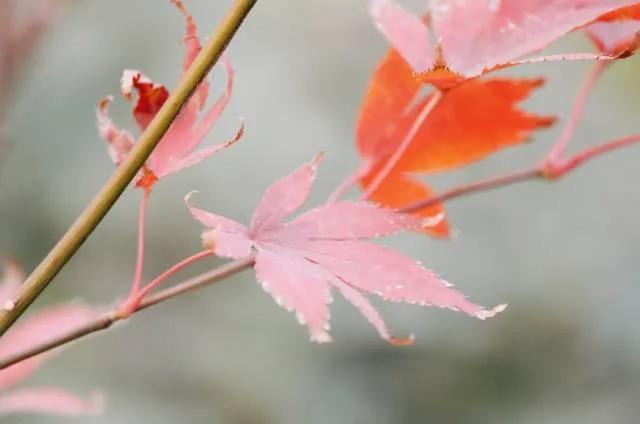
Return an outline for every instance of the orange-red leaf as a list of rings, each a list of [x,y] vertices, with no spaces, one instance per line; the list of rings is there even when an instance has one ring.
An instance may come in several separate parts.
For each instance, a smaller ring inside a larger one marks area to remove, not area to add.
[[[390,50],[378,66],[374,73],[366,93],[357,125],[356,134],[357,146],[361,155],[368,158],[374,158],[391,151],[393,147],[389,141],[397,135],[398,121],[422,87],[421,83],[415,79],[409,66],[395,50]]]
[[[542,85],[543,79],[502,79],[468,80],[445,92],[437,105],[423,123],[406,151],[393,169],[373,195],[371,199],[387,206],[398,208],[431,195],[430,189],[419,182],[410,178],[406,173],[425,172],[434,173],[462,167],[508,147],[520,144],[527,140],[534,130],[552,125],[554,118],[535,115],[523,111],[517,104],[529,97],[535,89]],[[373,164],[372,171],[360,181],[366,187],[404,139],[431,95],[418,99],[422,84],[414,78],[411,68],[393,49],[385,57],[375,71],[362,107],[356,133],[358,149],[363,159]],[[431,216],[443,211],[442,204],[419,212],[423,216]],[[448,227],[445,220],[438,230],[438,235],[446,235]]]
[[[145,129],[166,101],[169,95],[168,91],[162,84],[155,84],[148,78],[142,74],[136,71],[125,71],[122,78],[122,90],[126,97],[130,97],[132,88],[138,91],[138,98],[133,111],[133,115],[141,130]]]
[[[538,87],[544,82],[540,79],[529,80],[501,79],[481,80],[475,79],[463,83],[446,94],[421,127],[410,147],[398,164],[398,168],[405,171],[420,172],[433,172],[449,170],[469,164],[507,147],[523,143],[535,129],[550,126],[555,120],[550,117],[543,117],[527,113],[517,107],[517,103],[524,100]],[[398,127],[399,133],[396,140],[405,135],[409,125],[404,128]],[[417,116],[423,103],[412,110],[412,116]]]

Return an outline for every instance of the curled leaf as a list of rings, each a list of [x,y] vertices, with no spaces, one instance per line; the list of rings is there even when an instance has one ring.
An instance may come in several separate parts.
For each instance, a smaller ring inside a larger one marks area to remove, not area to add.
[[[209,83],[205,80],[197,87],[196,91],[183,107],[170,127],[147,160],[144,173],[140,173],[136,180],[136,185],[145,188],[150,187],[159,179],[196,164],[222,150],[241,138],[244,128],[243,124],[231,141],[210,146],[197,150],[220,117],[229,102],[233,89],[234,71],[227,57],[223,55],[221,63],[227,74],[227,81],[225,89],[208,111],[204,111],[209,92]],[[153,119],[169,97],[169,92],[163,85],[154,83],[151,79],[138,71],[125,70],[121,79],[121,91],[124,97],[134,101],[133,115],[141,131],[145,129]],[[120,163],[126,156],[134,144],[133,138],[126,132],[115,127],[107,113],[107,108],[110,98],[106,98],[102,103],[98,111],[98,126],[101,137],[109,143],[110,153],[116,163]],[[186,21],[185,50],[182,73],[186,71],[200,51],[201,47],[194,20],[179,0],[171,1],[184,16]]]

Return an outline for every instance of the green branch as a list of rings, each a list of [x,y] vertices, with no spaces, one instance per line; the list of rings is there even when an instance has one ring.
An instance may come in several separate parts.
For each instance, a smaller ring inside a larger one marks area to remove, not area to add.
[[[196,58],[176,88],[141,136],[126,160],[120,165],[87,207],[44,259],[25,281],[21,293],[0,311],[0,335],[1,337],[39,295],[76,252],[105,216],[135,176],[166,132],[186,102],[217,61],[257,0],[235,0],[226,16]]]

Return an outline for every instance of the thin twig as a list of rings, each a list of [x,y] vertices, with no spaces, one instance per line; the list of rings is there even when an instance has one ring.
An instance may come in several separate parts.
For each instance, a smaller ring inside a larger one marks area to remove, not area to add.
[[[209,250],[203,250],[185,259],[174,265],[153,280],[134,295],[129,297],[118,309],[119,311],[119,315],[125,316],[129,316],[135,312],[148,294],[157,287],[176,273],[181,270],[196,262],[209,257],[213,255],[213,251]]]
[[[137,247],[136,262],[133,280],[129,297],[133,297],[137,295],[140,289],[144,265],[145,235],[147,208],[148,203],[151,192],[151,188],[143,188],[143,195],[140,202],[138,220],[138,232]]]
[[[229,262],[215,269],[185,281],[183,283],[175,285],[145,299],[140,305],[137,310],[139,311],[163,302],[179,295],[204,287],[233,275],[252,266],[256,260],[253,255],[247,258]]]
[[[574,105],[566,124],[560,136],[556,141],[551,151],[548,156],[548,161],[553,162],[557,162],[561,161],[564,154],[569,143],[573,137],[585,110],[588,98],[599,78],[607,67],[610,62],[602,61],[596,61],[582,83],[575,100]]]
[[[235,0],[228,13],[191,65],[175,89],[146,129],[125,161],[121,164],[84,211],[66,233],[27,279],[20,294],[13,301],[13,309],[0,311],[0,337],[39,295],[76,252],[105,216],[145,162],[191,95],[215,64],[257,0]]]
[[[361,166],[352,173],[345,178],[330,195],[326,203],[331,204],[336,203],[339,199],[342,196],[354,185],[358,183],[361,179],[367,175],[371,169],[374,164],[370,161],[365,161]]]
[[[577,167],[582,165],[587,161],[594,159],[596,157],[633,144],[640,143],[640,134],[637,134],[625,137],[594,147],[586,149],[579,153],[551,167],[547,164],[543,164],[543,169],[546,177],[550,179],[558,178],[571,171]]]
[[[118,313],[117,309],[103,314],[91,321],[58,337],[16,353],[0,360],[0,370],[4,369],[19,362],[77,340],[94,333],[110,328],[116,322],[127,318]],[[184,293],[201,288],[222,280],[229,276],[252,266],[254,258],[250,257],[245,259],[229,262],[215,269],[183,282],[149,297],[139,304],[134,313],[166,301]]]
[[[400,144],[393,154],[384,165],[380,171],[366,188],[361,197],[362,200],[368,200],[378,189],[384,180],[395,167],[408,149],[427,118],[443,97],[442,91],[436,90],[429,98]]]
[[[562,177],[595,157],[635,144],[640,144],[640,133],[606,143],[602,145],[587,149],[551,167],[546,162],[539,166],[529,169],[512,173],[498,177],[459,186],[441,193],[413,203],[398,210],[404,213],[415,212],[424,208],[459,197],[477,192],[481,192],[518,183],[537,179],[554,180]]]
[[[534,168],[516,172],[502,176],[468,184],[459,186],[444,192],[413,203],[398,210],[404,213],[411,213],[436,204],[472,193],[485,191],[545,176],[539,167]]]

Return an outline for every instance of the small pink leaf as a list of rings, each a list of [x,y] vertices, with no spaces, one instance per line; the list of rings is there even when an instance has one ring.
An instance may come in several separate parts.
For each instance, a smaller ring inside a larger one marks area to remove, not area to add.
[[[206,135],[210,132],[213,126],[218,120],[222,114],[230,100],[233,92],[235,73],[228,56],[225,52],[220,58],[220,62],[227,74],[227,81],[225,89],[202,119],[200,123],[194,127],[194,132],[193,139],[197,141],[197,144],[201,143]]]
[[[198,151],[191,153],[185,153],[185,155],[176,159],[170,158],[167,164],[165,164],[162,172],[156,175],[159,177],[163,177],[179,171],[197,164],[232,145],[241,139],[244,133],[244,123],[241,123],[241,125],[234,137],[223,144],[218,144],[205,147]]]
[[[210,146],[196,152],[196,150],[222,114],[230,99],[233,90],[234,72],[226,54],[222,54],[221,63],[227,73],[227,82],[224,91],[207,112],[202,115],[209,93],[210,83],[206,80],[200,83],[195,92],[181,110],[168,130],[149,157],[145,165],[145,172],[138,175],[135,182],[138,187],[149,188],[159,179],[196,164],[211,156],[239,140],[243,134],[242,127],[233,140],[222,144]],[[121,79],[121,93],[129,100],[137,93],[133,113],[140,130],[144,131],[169,97],[169,93],[163,85],[157,84],[139,71],[125,70]],[[111,155],[116,163],[120,163],[134,144],[133,137],[127,133],[116,128],[106,114],[106,110],[109,100],[104,100],[101,105],[98,117],[100,135],[109,142]],[[195,22],[180,0],[171,1],[184,16],[186,21],[185,48],[182,76],[201,50]]]
[[[182,76],[185,74],[192,63],[201,50],[201,45],[197,31],[197,27],[193,18],[188,12],[180,0],[172,0],[173,3],[183,15],[186,21],[185,36],[183,40],[186,46],[184,56]],[[210,85],[205,80],[198,88],[194,97],[198,106],[198,110],[202,108],[206,102]]]
[[[104,400],[102,395],[98,393],[93,394],[89,399],[84,399],[76,396],[63,390],[55,388],[28,388],[0,394],[0,416],[17,413],[27,413],[48,414],[66,416],[97,415],[101,413],[104,408]]]
[[[221,61],[227,73],[227,84],[225,90],[198,124],[198,119],[205,103],[200,103],[200,98],[206,98],[209,86],[206,81],[199,86],[197,93],[201,93],[202,88],[206,88],[206,93],[193,96],[182,110],[150,158],[149,165],[159,177],[164,177],[199,162],[191,160],[189,165],[186,160],[187,156],[203,142],[205,137],[211,130],[213,126],[221,116],[231,97],[234,80],[234,71],[226,54],[222,54]],[[222,149],[215,146],[228,147],[231,143],[226,143],[222,145],[217,145],[207,149],[215,148],[214,153]],[[240,131],[234,140],[238,141],[244,132]],[[178,163],[181,159],[185,159],[185,165],[181,167]]]

